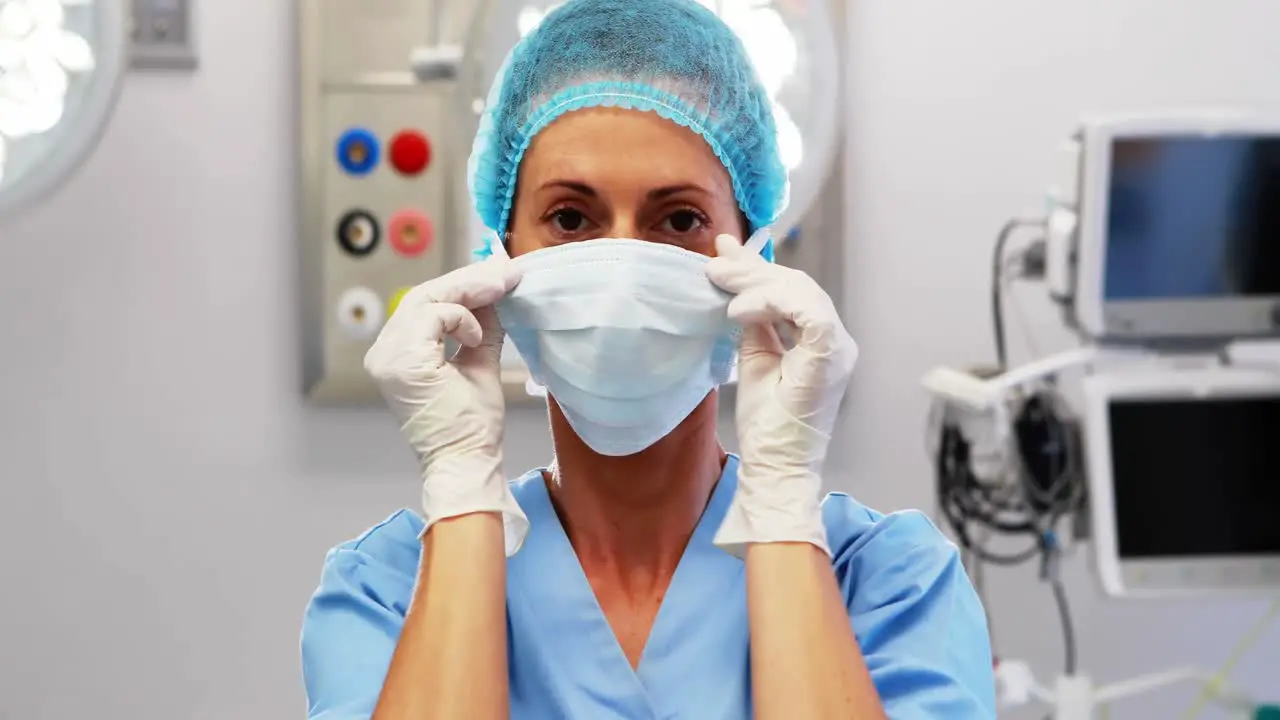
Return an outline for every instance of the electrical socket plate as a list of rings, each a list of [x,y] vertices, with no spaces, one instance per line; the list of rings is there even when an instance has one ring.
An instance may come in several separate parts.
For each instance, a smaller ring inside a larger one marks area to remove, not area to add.
[[[195,32],[194,11],[195,0],[130,0],[132,13],[130,32],[131,37],[130,64],[132,68],[146,70],[190,71],[196,69],[198,62],[194,39]]]

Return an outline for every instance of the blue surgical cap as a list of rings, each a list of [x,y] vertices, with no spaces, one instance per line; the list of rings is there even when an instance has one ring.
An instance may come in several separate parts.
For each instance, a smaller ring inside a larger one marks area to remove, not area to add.
[[[729,173],[737,202],[753,232],[778,220],[790,196],[787,172],[781,160],[771,102],[739,38],[719,17],[695,0],[571,0],[553,11],[511,51],[490,92],[468,163],[468,184],[476,210],[485,225],[500,237],[508,230],[520,162],[534,137],[564,113],[591,107],[615,107],[653,112],[703,136]],[[772,241],[762,253],[772,260]],[[488,255],[488,245],[476,254]]]

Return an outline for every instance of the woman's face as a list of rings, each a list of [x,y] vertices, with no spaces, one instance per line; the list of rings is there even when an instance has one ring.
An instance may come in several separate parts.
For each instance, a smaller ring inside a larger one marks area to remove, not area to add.
[[[629,238],[674,245],[708,256],[714,255],[714,238],[721,233],[743,237],[745,225],[736,203],[729,175],[702,136],[652,113],[612,108],[594,108],[567,113],[538,134],[527,150],[520,167],[507,249],[513,257],[545,247],[599,238]]]

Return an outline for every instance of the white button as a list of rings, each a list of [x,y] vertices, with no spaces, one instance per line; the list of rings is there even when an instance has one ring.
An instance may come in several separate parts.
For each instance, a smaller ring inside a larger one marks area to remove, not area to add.
[[[357,287],[345,291],[339,299],[337,310],[337,319],[342,330],[348,337],[358,340],[372,339],[381,328],[385,314],[383,304],[377,293],[367,288]]]

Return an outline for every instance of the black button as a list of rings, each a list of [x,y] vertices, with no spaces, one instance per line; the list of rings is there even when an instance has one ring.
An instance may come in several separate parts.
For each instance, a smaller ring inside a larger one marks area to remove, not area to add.
[[[341,247],[349,254],[358,257],[367,256],[375,250],[381,238],[381,229],[376,219],[372,214],[364,210],[353,210],[344,215],[339,222],[337,230],[337,239]]]

